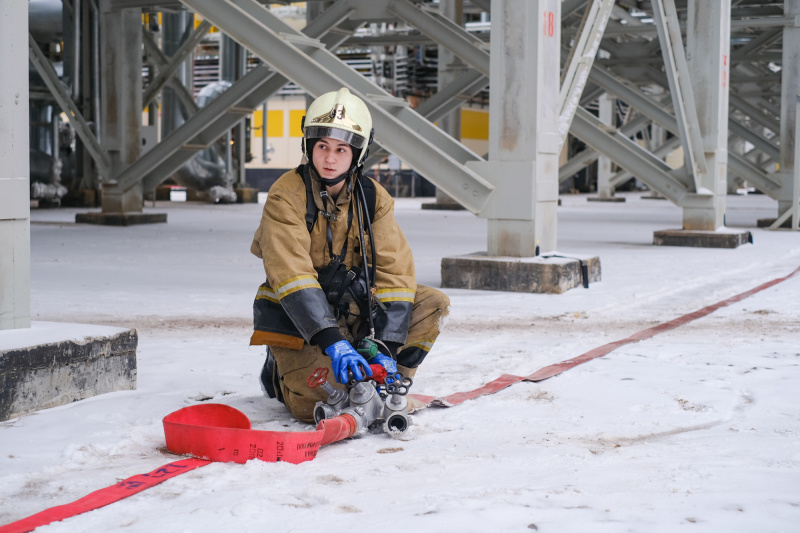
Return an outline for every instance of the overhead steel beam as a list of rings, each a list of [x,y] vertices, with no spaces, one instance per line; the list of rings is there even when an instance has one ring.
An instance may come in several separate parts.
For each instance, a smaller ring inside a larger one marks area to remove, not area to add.
[[[433,96],[423,102],[416,108],[417,112],[431,122],[435,122],[444,116],[458,108],[463,104],[463,100],[472,96],[485,89],[490,80],[477,71],[470,70],[441,90],[437,91]],[[372,150],[364,165],[367,169],[376,164],[389,154],[384,148],[377,150]]]
[[[610,134],[603,131],[603,125],[597,118],[580,106],[577,110],[570,130],[572,134],[591,147],[601,153],[676,204],[680,205],[686,196],[689,190],[663,161],[643,149],[620,133]]]
[[[597,151],[589,147],[583,150],[573,156],[559,168],[559,182],[563,182],[587,166],[595,162],[600,155]],[[640,116],[619,128],[619,133],[626,137],[633,135],[647,126],[652,119],[645,116]]]
[[[109,156],[102,147],[75,103],[62,85],[50,62],[41,51],[33,36],[29,33],[29,59],[36,69],[61,109],[67,116],[71,124],[75,127],[76,133],[81,140],[97,166],[99,174],[108,179],[111,165]]]
[[[664,108],[664,106],[653,101],[641,91],[622,82],[608,70],[596,64],[590,74],[591,81],[619,98],[666,129],[674,134],[678,135],[679,129],[676,118]]]
[[[782,36],[782,28],[773,28],[756,35],[746,44],[731,52],[731,60],[737,60],[746,59],[752,54],[756,53],[762,48],[767,46]]]
[[[163,83],[159,83],[160,87],[156,87],[151,83],[148,88],[154,87],[154,92],[147,101],[147,89],[143,100],[143,109],[147,107],[158,91],[162,89],[164,85],[168,85],[173,90],[186,111],[188,116],[191,116],[197,112],[198,107],[192,95],[183,83],[174,76],[164,78]],[[169,63],[169,59],[164,52],[160,49],[150,33],[143,26],[142,30],[143,42],[146,52],[153,57],[158,64],[158,68]]]
[[[738,136],[749,142],[759,150],[775,161],[779,160],[780,153],[780,149],[771,142],[755,132],[751,129],[732,118],[729,118],[728,125],[729,132]]]
[[[337,45],[353,34],[350,32],[337,32],[336,28],[348,19],[353,9],[348,1],[334,1],[331,6],[303,28],[302,33],[309,36],[314,36],[321,39],[330,38],[339,39],[335,43]],[[326,42],[326,46],[330,48],[334,47],[334,42]]]
[[[387,7],[388,11],[396,15],[426,35],[480,72],[485,76],[489,77],[489,54],[484,47],[484,43],[472,36],[461,27],[445,19],[434,16],[419,8],[407,0],[391,0]]]
[[[730,103],[733,107],[776,134],[777,136],[780,132],[780,122],[767,115],[764,111],[760,109],[743,98],[732,92],[729,97]]]
[[[664,158],[681,145],[680,139],[676,137],[672,137],[654,150],[652,151],[653,155],[660,159]],[[614,174],[609,180],[610,185],[616,188],[633,177],[636,177],[630,172],[623,169]]]
[[[586,4],[587,0],[563,0],[561,10],[562,20],[568,17],[579,10],[582,6]]]
[[[143,107],[147,107],[152,100],[192,53],[194,49],[211,28],[212,24],[208,20],[203,20],[191,34],[184,41],[179,48],[166,64],[160,65],[158,73],[150,82],[144,93],[143,100]]]
[[[410,108],[408,103],[392,96],[366,79],[325,48],[319,40],[309,38],[279,19],[254,0],[182,0],[184,4],[213,22],[216,26],[253,52],[283,75],[296,83],[312,96],[318,96],[326,91],[345,86],[364,100],[371,113],[376,133],[376,140],[473,212],[479,212],[495,188],[474,172],[464,166],[467,161],[484,161],[479,156],[441,131]]]
[[[479,7],[484,11],[489,12],[491,12],[491,0],[470,0],[472,4],[473,4]]]
[[[565,71],[559,96],[559,118],[558,131],[560,138],[559,147],[563,146],[574,114],[578,106],[596,55],[615,0],[592,0],[584,16],[578,37],[570,52],[570,57]]]
[[[486,88],[489,83],[489,79],[478,71],[470,70],[420,104],[416,109],[417,112],[433,123],[463,104],[462,99],[473,96]]]
[[[127,188],[143,178],[144,190],[150,190],[160,183],[176,170],[195,153],[207,148],[229,129],[239,122],[243,117],[252,113],[265,99],[285,85],[286,80],[272,71],[267,67],[262,65],[252,70],[231,87],[200,110],[183,124],[122,172],[116,179],[120,187]]]
[[[703,188],[699,176],[708,172],[690,77],[681,38],[681,32],[675,8],[674,0],[652,0],[655,24],[657,29],[677,122],[687,164],[695,182],[695,191],[699,193]]]
[[[742,156],[729,150],[728,157],[728,169],[734,174],[751,184],[759,190],[774,199],[777,199],[777,194],[780,188],[780,184],[759,168]]]
[[[254,69],[199,112],[193,99],[189,108],[198,112],[160,143],[140,157],[136,162],[122,172],[117,178],[127,188],[139,181],[143,181],[144,190],[151,190],[162,182],[183,164],[198,152],[205,149],[232,127],[240,122],[245,112],[260,105],[287,83],[288,79],[262,65]],[[338,2],[324,12],[313,22],[304,29],[314,36],[322,35],[348,16],[350,9],[341,10],[342,2]],[[167,59],[156,45],[154,52],[158,58]],[[188,94],[183,84],[177,84],[178,95],[181,87]]]

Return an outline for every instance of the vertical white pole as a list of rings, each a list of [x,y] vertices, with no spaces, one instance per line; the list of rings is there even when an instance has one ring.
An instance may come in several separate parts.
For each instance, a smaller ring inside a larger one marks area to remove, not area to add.
[[[0,4],[0,71],[2,78],[0,85],[0,168],[0,329],[30,328],[30,219],[28,81],[28,0],[3,0]]]

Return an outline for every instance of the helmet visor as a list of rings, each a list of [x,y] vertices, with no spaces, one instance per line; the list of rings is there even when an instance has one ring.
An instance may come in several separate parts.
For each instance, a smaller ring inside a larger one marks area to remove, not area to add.
[[[366,144],[365,138],[352,132],[341,129],[328,126],[314,125],[305,128],[304,133],[305,139],[314,138],[321,138],[326,137],[340,140],[349,144],[357,149],[362,149]]]

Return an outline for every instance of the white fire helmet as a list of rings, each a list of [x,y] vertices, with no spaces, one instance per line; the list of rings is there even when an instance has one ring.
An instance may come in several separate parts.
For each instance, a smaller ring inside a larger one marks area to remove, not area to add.
[[[308,139],[316,139],[326,137],[332,138],[346,142],[354,148],[354,153],[358,155],[354,160],[358,165],[363,164],[367,154],[368,146],[372,141],[373,136],[372,121],[370,113],[365,103],[346,88],[342,88],[337,91],[325,93],[311,103],[303,120],[303,151],[309,161],[311,157],[307,143]]]

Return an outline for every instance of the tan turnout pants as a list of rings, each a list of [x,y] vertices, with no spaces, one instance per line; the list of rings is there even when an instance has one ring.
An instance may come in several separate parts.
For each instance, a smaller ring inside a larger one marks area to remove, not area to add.
[[[329,381],[334,387],[344,388],[344,385],[338,384],[333,377],[330,358],[317,346],[312,346],[306,343],[300,351],[276,346],[269,346],[275,359],[281,389],[285,404],[295,418],[313,423],[313,413],[316,402],[326,400],[326,396],[320,387],[311,389],[306,380],[318,368],[327,368]],[[449,298],[438,290],[418,284],[413,306],[407,340],[405,344],[397,351],[398,370],[408,377],[414,377],[418,364],[420,364],[438,336],[449,312]],[[358,322],[348,324],[340,318],[340,331],[349,342],[354,343],[353,332],[358,331]]]

